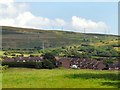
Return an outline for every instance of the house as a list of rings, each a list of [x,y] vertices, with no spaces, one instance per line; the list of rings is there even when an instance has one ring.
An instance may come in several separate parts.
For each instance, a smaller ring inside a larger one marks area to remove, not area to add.
[[[111,70],[120,70],[120,65],[119,61],[114,61],[114,62],[108,65],[108,69]]]
[[[104,65],[102,61],[98,61],[98,63],[96,65],[96,69],[99,70],[103,70],[105,67],[106,69],[106,67],[105,63]]]
[[[59,66],[66,68],[70,68],[70,59],[68,58],[63,58],[59,59],[60,66],[59,64]]]
[[[104,63],[104,60],[99,60],[101,61],[94,59],[79,58],[78,57],[76,58],[72,58],[68,57],[70,58],[66,57],[55,57],[56,59],[56,66],[61,67],[68,68],[66,69],[70,68],[74,68],[87,69],[102,70],[106,69],[106,68],[110,70],[118,70],[120,69],[120,65],[118,61],[114,61],[112,64],[108,64],[108,65],[107,67]],[[38,56],[34,57],[25,57],[21,56],[19,57],[15,57],[11,58],[7,57],[4,57],[4,62],[14,62],[12,61],[19,62],[42,62],[44,60],[43,57]]]
[[[18,57],[8,58],[9,57],[4,58],[4,62],[14,62],[12,61],[19,62],[40,62],[44,59],[41,57],[23,57],[22,56]]]
[[[98,61],[94,59],[93,60],[91,59],[75,58],[61,58],[57,61],[59,61],[62,67],[67,68],[74,68],[72,67],[83,69],[89,69],[102,70],[107,67],[106,66],[103,62],[104,61]]]
[[[14,58],[10,58],[6,57],[4,58],[4,62],[13,62],[14,60]]]

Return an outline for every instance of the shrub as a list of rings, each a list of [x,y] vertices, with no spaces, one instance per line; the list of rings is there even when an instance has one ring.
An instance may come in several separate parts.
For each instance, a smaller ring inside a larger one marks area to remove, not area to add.
[[[22,67],[31,68],[35,68],[36,64],[36,62],[17,62],[13,61],[15,62],[2,62],[2,65],[8,65],[10,67]]]
[[[34,55],[30,55],[30,57],[34,57]]]
[[[5,51],[4,55],[8,55],[7,51],[6,53]]]
[[[15,62],[17,61],[11,62],[2,62],[2,66],[6,65],[10,67],[19,67],[32,68],[42,69],[43,68],[47,69],[51,69],[56,67],[54,63],[53,64],[52,60],[45,59],[43,62]]]
[[[52,60],[45,59],[43,62],[43,68],[47,69],[51,69],[56,67],[55,66],[51,61]]]
[[[10,55],[12,56],[17,56],[14,54],[14,53]]]
[[[2,65],[8,65],[10,67],[20,67],[33,68],[42,69],[40,68],[51,69],[57,67],[56,62],[56,60],[54,56],[50,53],[46,53],[43,55],[43,59],[45,59],[41,62],[37,62],[29,61],[24,62],[20,61],[21,62],[11,61],[4,61],[3,60]]]
[[[49,53],[45,53],[43,56],[43,59],[51,59],[55,60],[55,58],[53,54]]]
[[[53,54],[49,53],[45,53],[43,56],[44,61],[49,60],[55,67],[56,65],[56,60]]]
[[[8,65],[4,65],[3,67],[2,65],[2,70],[6,70],[8,67]]]
[[[37,62],[35,66],[35,68],[40,69],[44,68],[43,67],[42,63],[43,64],[42,62]]]

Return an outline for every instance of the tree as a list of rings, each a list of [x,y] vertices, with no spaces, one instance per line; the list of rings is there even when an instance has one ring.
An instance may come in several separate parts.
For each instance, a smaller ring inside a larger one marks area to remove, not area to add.
[[[53,54],[49,53],[45,53],[43,56],[44,61],[43,62],[43,67],[46,68],[52,69],[53,68],[57,67],[56,64],[56,60]]]
[[[50,60],[46,59],[43,61],[43,68],[47,69],[51,69],[55,68],[55,66]]]
[[[43,55],[43,59],[55,59],[54,55],[51,53],[46,53]]]
[[[36,62],[35,68],[40,69],[42,69],[43,68],[42,63],[43,62]]]

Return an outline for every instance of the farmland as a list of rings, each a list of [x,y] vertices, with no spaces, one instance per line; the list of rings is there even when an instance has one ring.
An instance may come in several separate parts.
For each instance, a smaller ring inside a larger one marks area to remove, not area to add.
[[[69,58],[80,59],[82,63],[84,59],[89,60],[96,60],[100,62],[106,66],[114,65],[114,63],[118,61],[119,55],[120,53],[118,41],[119,39],[117,35],[91,34],[93,33],[81,33],[64,31],[52,30],[42,30],[23,28],[13,27],[9,27],[3,26],[2,29],[2,51],[0,51],[1,60],[4,62],[5,60],[5,57],[8,62],[13,59],[16,61],[12,63],[15,65],[11,66],[10,67],[11,62],[7,64],[8,68],[5,70],[3,72],[2,84],[3,88],[97,88],[117,88],[119,83],[118,80],[118,73],[117,69],[114,69],[119,66],[116,63],[116,65],[113,70],[103,70],[105,69],[93,70],[92,69],[85,67],[88,69],[80,69],[82,68],[76,69],[71,69],[70,66],[68,70],[62,67],[58,67],[53,69],[49,68],[50,69],[45,69],[44,67],[52,66],[51,61],[52,63],[53,57],[52,59],[49,57],[53,56],[54,58],[59,57],[57,58],[62,58],[66,57],[66,61]],[[43,60],[41,64],[42,68],[37,69],[33,68],[23,68],[23,66],[26,65],[24,61],[26,57],[27,58],[26,62],[29,67],[30,63],[28,59],[33,58],[34,63],[38,66],[39,63],[34,61],[36,61],[35,57],[44,57],[42,56],[46,56],[49,58],[45,58],[41,59]],[[20,60],[22,60],[19,58],[23,58],[23,60],[19,62],[15,62]],[[93,63],[93,65],[89,63],[89,65],[95,66]],[[18,68],[17,64],[21,67]],[[47,53],[49,55],[44,55]],[[75,63],[76,65],[79,63]],[[16,66],[16,68],[14,67],[13,66]]]
[[[112,35],[99,34],[85,33],[80,33],[67,31],[53,30],[41,30],[37,29],[23,28],[14,27],[2,26],[2,46],[5,50],[6,48],[11,49],[31,49],[29,48],[36,49],[42,49],[43,44],[44,42],[44,48],[46,49],[50,48],[54,48],[70,45],[79,45],[83,43],[90,44],[92,44],[102,42],[102,43],[104,42],[118,39],[118,36]]]
[[[42,30],[26,28],[10,27],[6,26],[2,26],[2,50],[4,51],[0,51],[0,56],[4,56],[13,57],[19,55],[24,54],[24,56],[28,56],[32,55],[37,56],[41,55],[47,52],[51,52],[52,53],[56,56],[64,57],[65,56],[76,56],[71,54],[77,54],[77,56],[79,56],[82,54],[80,53],[85,54],[94,58],[95,57],[107,57],[105,56],[117,57],[119,52],[118,37],[120,36],[114,35],[95,34],[89,33],[81,33],[56,30]],[[87,45],[88,46],[83,46],[83,45]],[[91,51],[93,52],[88,52]]]
[[[47,70],[49,69],[37,69],[19,68],[9,68],[3,72],[3,82],[2,84],[3,88],[117,88],[119,83],[118,78],[118,71],[109,71],[91,70],[84,70],[66,69],[60,68],[62,69],[53,69]]]

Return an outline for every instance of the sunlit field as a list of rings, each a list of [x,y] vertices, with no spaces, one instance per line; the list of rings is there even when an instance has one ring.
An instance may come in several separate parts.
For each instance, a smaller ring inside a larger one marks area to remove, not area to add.
[[[118,80],[118,71],[108,71],[92,70],[88,70],[70,69],[62,69],[64,68],[58,69],[50,69],[52,70],[46,69],[39,69],[21,68],[8,68],[7,70],[3,71],[3,84],[2,82],[3,88],[117,88],[119,83]]]

